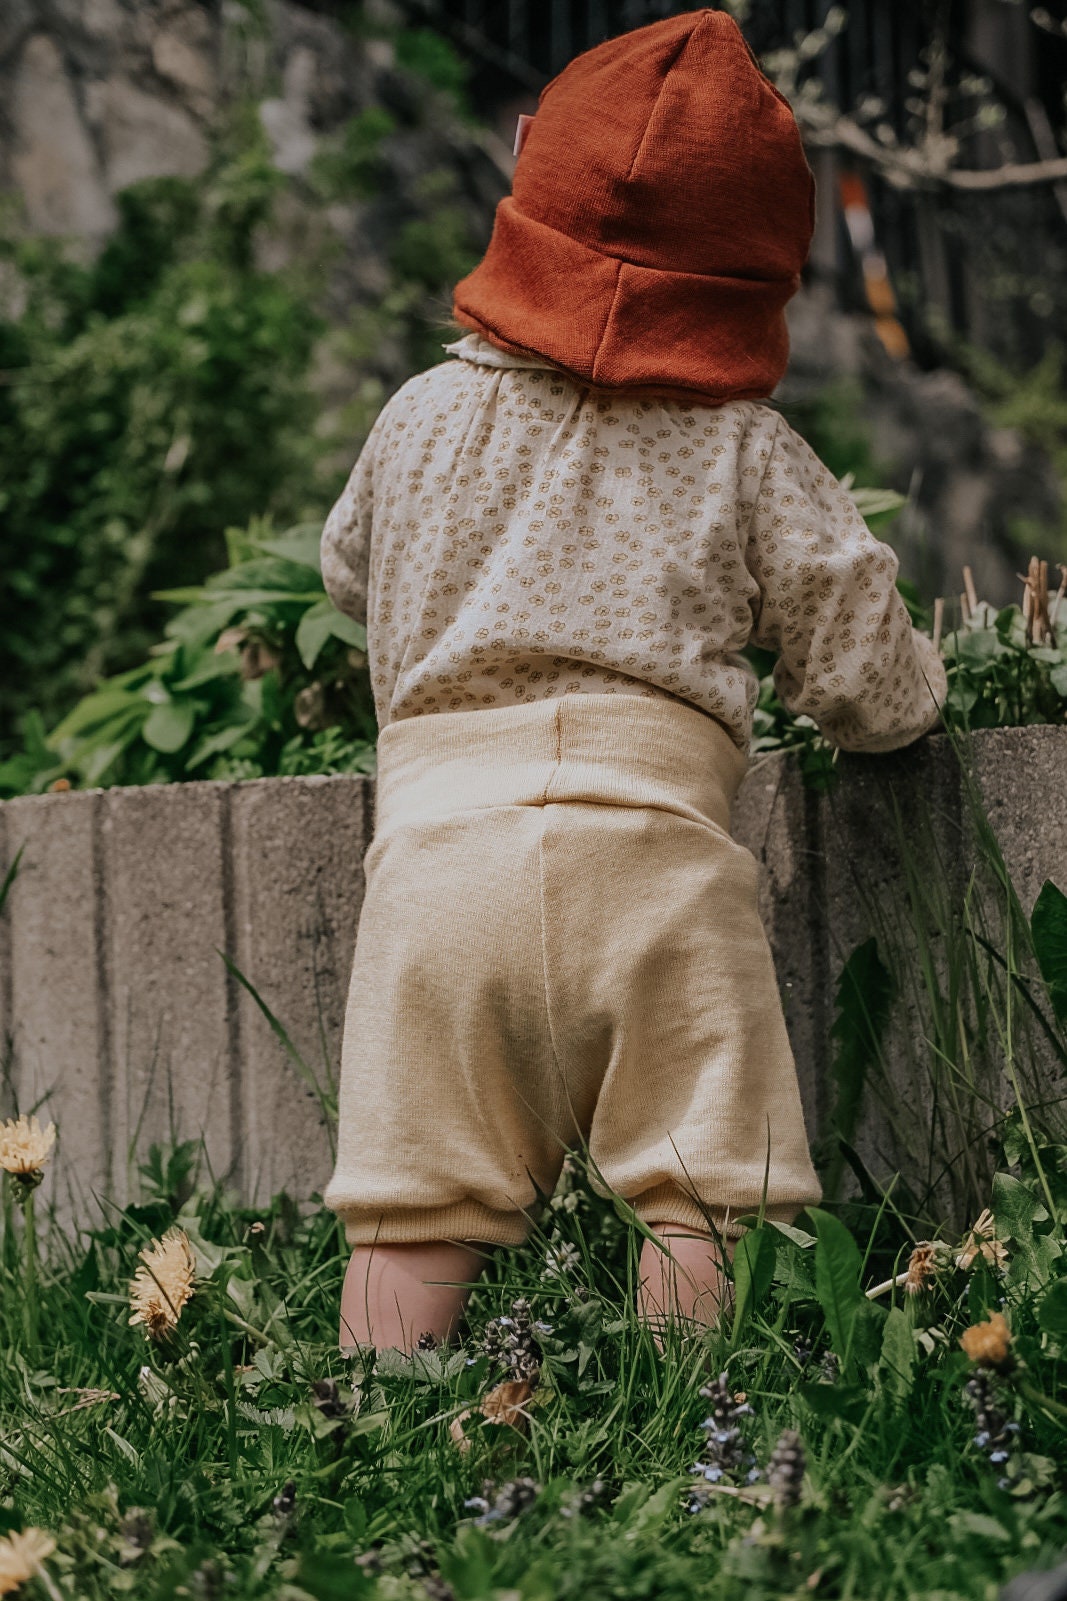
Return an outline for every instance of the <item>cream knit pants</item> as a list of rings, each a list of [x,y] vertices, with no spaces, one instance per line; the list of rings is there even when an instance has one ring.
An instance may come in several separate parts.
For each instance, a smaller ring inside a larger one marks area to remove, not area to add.
[[[746,761],[718,723],[679,702],[617,694],[578,694],[526,706],[433,715],[394,722],[380,736],[377,831],[366,859],[367,889],[359,929],[343,1043],[338,1160],[324,1201],[343,1218],[351,1245],[452,1239],[512,1245],[524,1238],[570,1147],[586,1150],[597,1185],[629,1200],[643,1220],[738,1234],[737,1218],[758,1209],[765,1185],[768,1215],[785,1220],[819,1197],[769,947],[756,910],[757,863],[728,833],[730,803]]]

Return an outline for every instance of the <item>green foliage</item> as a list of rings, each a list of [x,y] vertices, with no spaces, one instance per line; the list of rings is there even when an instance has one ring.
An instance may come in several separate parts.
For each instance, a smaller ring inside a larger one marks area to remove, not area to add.
[[[395,35],[395,45],[398,62],[409,71],[420,77],[450,100],[455,110],[462,116],[467,117],[471,115],[467,92],[471,69],[468,64],[442,35],[428,28],[403,28]]]
[[[842,969],[836,993],[836,1015],[830,1035],[835,1047],[831,1070],[836,1092],[833,1119],[834,1144],[824,1178],[824,1191],[831,1200],[837,1197],[844,1166],[843,1140],[850,1146],[854,1141],[868,1077],[879,1058],[894,995],[894,980],[881,960],[877,939],[871,936],[850,954]]]
[[[1058,1022],[1067,1028],[1067,897],[1052,881],[1046,881],[1036,900],[1031,918],[1031,930],[1036,957],[1044,980],[1047,986],[1051,1005]]]
[[[366,771],[373,767],[374,716],[366,668],[364,628],[332,607],[321,585],[318,525],[299,526],[275,538],[266,522],[244,531],[227,530],[230,565],[197,587],[164,592],[161,599],[182,604],[146,663],[103,682],[47,735],[37,713],[25,719],[23,751],[0,765],[0,796],[61,787],[152,783],[201,778],[249,778],[273,774]]]
[[[847,476],[862,486],[879,485],[883,473],[874,458],[870,435],[862,420],[862,389],[855,381],[841,380],[823,386],[814,394],[790,403],[782,408],[787,420],[806,440],[835,477],[842,479]]]
[[[77,1235],[45,1216],[41,1252],[28,1241],[35,1220],[5,1178],[0,1236],[0,1532],[39,1527],[57,1542],[45,1572],[25,1593],[71,1601],[231,1596],[237,1601],[414,1601],[448,1593],[460,1601],[628,1601],[765,1600],[804,1595],[884,1601],[988,1601],[1012,1575],[1058,1561],[1067,1506],[1067,1412],[1062,1399],[1067,1343],[1067,1257],[1046,1250],[1043,1281],[1016,1270],[1040,1240],[1062,1245],[1067,1217],[1067,1176],[1050,1213],[1025,1160],[998,1193],[1000,1262],[957,1266],[958,1238],[946,1239],[926,1287],[912,1296],[893,1281],[915,1242],[887,1219],[870,1220],[858,1239],[826,1211],[813,1213],[815,1232],[759,1224],[739,1241],[738,1262],[758,1263],[759,1294],[707,1336],[670,1328],[661,1353],[635,1312],[639,1244],[572,1161],[526,1247],[491,1256],[456,1349],[340,1355],[334,1335],[346,1253],[337,1219],[283,1196],[247,1209],[213,1179],[198,1141],[149,1150],[134,1176],[133,1201],[80,1217]],[[477,1408],[499,1379],[486,1354],[485,1329],[521,1296],[531,1303],[542,1361],[523,1431],[481,1421]],[[141,1250],[173,1225],[186,1233],[196,1265],[195,1289],[172,1331],[157,1341],[129,1323],[129,1287]],[[702,1386],[721,1371],[744,1410],[752,1471],[705,1470],[723,1442],[709,1438]],[[1008,1356],[1000,1371],[969,1365],[958,1339],[993,1306],[1010,1326]],[[791,1501],[776,1500],[767,1478],[773,1450],[786,1428],[801,1436]],[[1006,1425],[1003,1456],[990,1444],[964,1388],[975,1383]],[[1047,1169],[1067,1175],[1067,1151],[1042,1151]],[[32,1332],[24,1314],[29,1273],[39,1312]],[[507,1501],[514,1481],[527,1483],[524,1499]],[[458,1450],[451,1429],[460,1420],[467,1445]]]
[[[100,673],[131,666],[155,637],[162,612],[148,598],[150,590],[197,579],[222,557],[224,528],[247,519],[250,507],[289,520],[320,500],[315,464],[322,447],[312,428],[316,408],[306,376],[319,325],[303,286],[253,266],[255,231],[269,214],[279,179],[260,145],[254,142],[218,164],[204,180],[157,179],[138,184],[118,197],[119,229],[94,263],[76,264],[54,243],[8,237],[0,246],[14,289],[0,322],[0,515],[4,530],[5,583],[0,590],[0,732],[33,703],[49,718]]]
[[[331,144],[317,151],[311,166],[311,177],[324,199],[367,199],[376,192],[382,177],[381,146],[396,129],[396,120],[384,107],[370,106],[349,121]]]
[[[1017,372],[990,352],[977,347],[955,345],[954,355],[987,403],[993,421],[999,426],[1017,429],[1023,438],[1046,454],[1059,477],[1063,491],[1063,506],[1059,530],[1053,530],[1058,560],[1067,559],[1067,350],[1062,343],[1052,342],[1040,360],[1028,372]],[[1013,534],[1023,549],[1047,541],[1050,531],[1046,528],[1037,529],[1021,519]]]
[[[1010,606],[998,611],[981,601],[970,618],[944,638],[942,650],[948,670],[949,692],[945,710],[948,721],[958,728],[998,727],[1067,722],[1067,650],[1062,643],[1037,645],[1028,641],[1025,623],[1019,606]]]

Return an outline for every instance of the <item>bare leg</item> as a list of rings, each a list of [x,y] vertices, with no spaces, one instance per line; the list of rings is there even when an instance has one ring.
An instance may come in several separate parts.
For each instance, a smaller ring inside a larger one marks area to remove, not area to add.
[[[670,1252],[670,1258],[654,1242],[646,1240],[641,1251],[638,1302],[640,1314],[654,1330],[662,1331],[665,1322],[673,1318],[707,1327],[716,1324],[723,1305],[727,1286],[720,1247],[709,1237],[700,1235],[679,1225],[652,1222],[649,1227],[662,1239]],[[727,1256],[732,1258],[733,1243],[725,1241]]]
[[[463,1314],[470,1292],[484,1265],[484,1253],[473,1246],[447,1242],[356,1247],[348,1265],[342,1293],[339,1342],[342,1347],[367,1344],[379,1349],[394,1347],[411,1351],[423,1333],[431,1333],[441,1344],[449,1342]]]

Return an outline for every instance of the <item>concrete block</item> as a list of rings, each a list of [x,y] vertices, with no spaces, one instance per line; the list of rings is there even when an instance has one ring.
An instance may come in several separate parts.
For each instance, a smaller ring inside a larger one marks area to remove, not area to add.
[[[229,786],[211,783],[111,789],[103,798],[102,836],[107,903],[107,954],[111,1015],[109,1036],[114,1198],[124,1200],[126,1156],[154,1142],[203,1134],[211,1171],[221,1176],[231,1171],[241,1122],[240,1075],[236,1070],[236,999],[219,952],[230,945],[227,902],[232,863],[228,834]]]
[[[0,1056],[23,1109],[45,1096],[42,1114],[57,1121],[61,1144],[47,1190],[67,1217],[98,1215],[93,1195],[123,1202],[131,1192],[126,1153],[143,1156],[149,1141],[204,1136],[212,1169],[258,1204],[283,1187],[304,1202],[323,1189],[331,1168],[331,1130],[314,1077],[329,1104],[335,1088],[349,976],[363,889],[362,859],[373,830],[373,781],[359,776],[171,786],[25,798],[0,805],[0,877],[22,844],[23,862],[0,920]],[[761,864],[761,900],[812,1137],[827,1130],[833,1103],[829,1071],[837,983],[846,957],[871,933],[902,974],[919,954],[916,925],[922,920],[929,972],[946,977],[952,922],[959,918],[979,853],[965,782],[949,742],[935,738],[900,756],[842,759],[839,785],[827,796],[805,789],[795,763],[780,755],[756,761],[736,801],[733,832]],[[1061,834],[1067,808],[1067,729],[1031,728],[975,734],[968,769],[1027,912],[1048,876],[1067,889]],[[902,1167],[921,1184],[936,1137],[951,1139],[952,1123],[932,1091],[934,1053],[913,969],[887,1045],[889,1076],[870,1100],[856,1144],[875,1172]],[[309,1077],[294,1064],[250,994],[228,972],[220,952],[227,952],[289,1037]],[[1055,1082],[1056,1063],[1035,1047],[1030,1070],[1038,1086]],[[987,913],[993,939],[1000,910],[994,895]]]
[[[1067,861],[1062,846],[1067,825],[1067,730],[1054,727],[1035,727],[978,732],[971,739],[972,772],[983,806],[996,834],[1011,877],[1028,916],[1045,880],[1050,877],[1067,893]]]
[[[98,1216],[96,1196],[108,1191],[111,1177],[111,1082],[102,1071],[98,1041],[107,1040],[110,1023],[109,978],[102,941],[106,936],[106,898],[102,893],[100,830],[104,796],[53,795],[13,800],[0,808],[0,879],[21,849],[21,858],[0,923],[0,993],[4,1033],[9,1042],[11,1083],[19,1111],[57,1123],[60,1156],[49,1166],[44,1193],[66,1216]],[[0,1103],[0,1115],[11,1116],[14,1105]]]
[[[335,1102],[345,1006],[363,889],[362,858],[373,829],[373,781],[359,776],[254,781],[235,786],[232,795],[233,922],[234,960],[288,1035],[304,1067],[297,1067],[249,993],[242,986],[238,1003],[242,1122],[241,1182],[248,1199],[264,1201],[283,1187],[300,1198],[323,1190],[332,1170],[333,1133],[322,1107]]]

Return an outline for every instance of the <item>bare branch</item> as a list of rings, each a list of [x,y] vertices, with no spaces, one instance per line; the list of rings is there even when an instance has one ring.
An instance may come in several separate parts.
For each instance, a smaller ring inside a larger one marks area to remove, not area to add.
[[[919,147],[881,144],[847,115],[825,115],[828,108],[797,102],[794,107],[806,141],[813,146],[845,149],[869,162],[893,186],[902,189],[949,187],[968,192],[991,192],[1067,181],[1067,156],[1027,163],[1009,163],[986,169],[960,168],[928,160]]]

